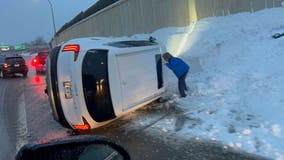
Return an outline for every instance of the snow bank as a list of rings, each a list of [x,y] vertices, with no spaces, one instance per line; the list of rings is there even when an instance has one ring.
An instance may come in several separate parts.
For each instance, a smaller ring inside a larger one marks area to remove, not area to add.
[[[242,13],[234,15],[222,17],[207,18],[189,26],[180,28],[175,27],[163,28],[151,34],[165,44],[170,52],[185,59],[191,66],[191,74],[187,77],[187,82],[190,89],[186,98],[177,100],[178,106],[183,109],[188,119],[182,129],[176,133],[181,136],[200,137],[221,141],[226,145],[279,160],[284,160],[284,50],[284,37],[275,40],[271,36],[276,33],[284,33],[284,8],[274,8],[252,13]],[[168,71],[170,88],[167,93],[168,96],[174,95],[178,97],[177,80],[173,74]],[[160,122],[155,127],[162,127],[174,132],[173,127],[166,123]]]

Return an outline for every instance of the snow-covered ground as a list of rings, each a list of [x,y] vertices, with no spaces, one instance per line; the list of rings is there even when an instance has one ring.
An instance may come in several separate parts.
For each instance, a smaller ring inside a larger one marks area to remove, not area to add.
[[[284,44],[284,37],[277,39],[272,38],[273,33],[284,33],[284,8],[276,8],[259,11],[254,13],[243,13],[222,17],[214,17],[203,19],[187,27],[178,28],[176,27],[171,27],[158,30],[151,34],[166,45],[169,52],[182,58],[189,63],[191,67],[191,71],[186,81],[189,87],[188,97],[182,99],[178,98],[177,80],[171,72],[167,71],[169,76],[169,87],[167,93],[167,97],[174,97],[178,107],[182,109],[187,118],[184,125],[180,131],[175,131],[175,121],[170,119],[161,121],[153,126],[168,132],[175,132],[178,136],[202,138],[216,141],[220,141],[226,146],[230,146],[238,149],[257,154],[278,160],[284,160]]]

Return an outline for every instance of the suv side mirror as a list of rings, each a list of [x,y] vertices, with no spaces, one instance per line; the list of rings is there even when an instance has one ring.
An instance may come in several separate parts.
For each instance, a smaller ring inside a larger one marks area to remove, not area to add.
[[[22,147],[16,156],[16,160],[106,160],[104,159],[113,160],[130,160],[130,157],[127,151],[121,146],[108,138],[96,136],[85,136],[83,137],[75,138],[57,141],[40,144],[28,144]]]

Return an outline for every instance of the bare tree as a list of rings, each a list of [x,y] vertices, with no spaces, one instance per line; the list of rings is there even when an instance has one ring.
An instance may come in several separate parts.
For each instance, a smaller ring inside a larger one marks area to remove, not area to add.
[[[48,44],[44,39],[42,36],[37,37],[33,42],[32,40],[31,44],[37,46],[44,45],[48,45]]]

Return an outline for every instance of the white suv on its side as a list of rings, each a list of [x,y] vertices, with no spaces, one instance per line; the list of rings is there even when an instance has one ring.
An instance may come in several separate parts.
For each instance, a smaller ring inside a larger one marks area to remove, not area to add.
[[[165,47],[157,42],[150,40],[131,38],[82,38],[71,40],[60,46],[54,48],[51,52],[47,60],[46,73],[47,90],[54,118],[66,127],[70,127],[76,130],[84,130],[98,127],[107,123],[129,112],[139,108],[161,97],[165,91],[163,72],[164,67],[162,64],[162,54],[166,52]]]

